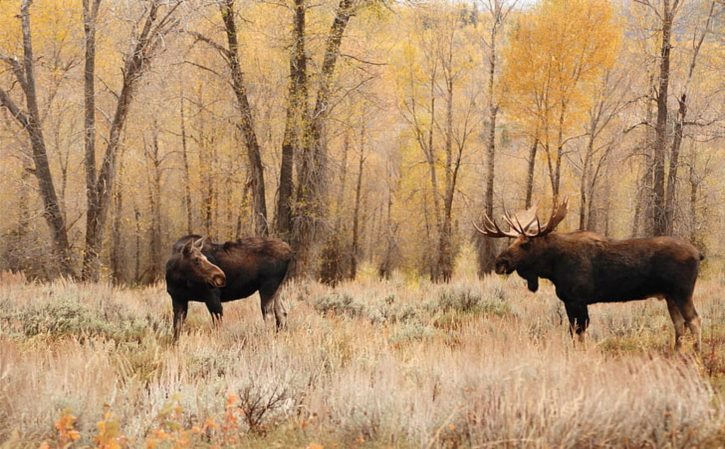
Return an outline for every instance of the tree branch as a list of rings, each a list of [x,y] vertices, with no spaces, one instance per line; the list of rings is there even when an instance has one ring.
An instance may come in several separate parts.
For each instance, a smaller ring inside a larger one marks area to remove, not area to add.
[[[25,114],[12,100],[4,89],[0,88],[0,106],[7,108],[13,117],[26,129],[29,125],[29,119]]]
[[[229,50],[224,47],[213,40],[205,36],[200,33],[193,31],[187,31],[187,33],[195,38],[193,45],[200,41],[205,43],[219,52],[225,61],[229,61],[230,55]]]

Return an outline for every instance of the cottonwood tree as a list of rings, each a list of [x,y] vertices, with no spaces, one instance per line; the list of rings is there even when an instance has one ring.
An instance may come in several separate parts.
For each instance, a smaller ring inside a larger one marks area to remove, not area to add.
[[[712,25],[722,13],[723,5],[715,0],[704,2],[689,13],[695,16],[691,40],[688,48],[683,44],[685,39],[676,39],[683,43],[681,47],[689,52],[683,81],[676,97],[677,105],[676,113],[672,114],[670,110],[670,91],[676,72],[673,66],[673,31],[684,22],[685,3],[681,0],[636,0],[635,3],[645,6],[655,22],[660,41],[656,75],[656,89],[654,93],[656,108],[656,116],[654,125],[649,118],[644,121],[645,125],[654,127],[655,133],[652,149],[651,174],[652,178],[652,214],[649,218],[653,235],[672,235],[676,201],[680,152],[685,130],[690,125],[704,126],[697,121],[688,121],[688,104],[692,101],[691,88],[701,50],[707,38],[712,32]]]
[[[432,216],[435,227],[435,260],[431,266],[431,276],[433,280],[449,281],[452,274],[454,254],[452,243],[453,204],[465,151],[477,123],[475,109],[478,92],[463,91],[464,101],[457,101],[456,92],[472,74],[474,65],[466,55],[472,39],[460,22],[460,11],[435,4],[417,14],[416,26],[408,44],[406,66],[401,74],[402,95],[401,114],[410,127],[414,139],[425,160],[428,170],[432,210],[426,217]],[[439,108],[439,100],[443,101],[442,113]]]
[[[292,28],[292,43],[290,47],[289,78],[285,124],[282,146],[275,222],[277,234],[284,239],[291,237],[292,225],[292,215],[294,183],[293,170],[295,154],[299,154],[306,143],[306,125],[309,121],[308,102],[309,101],[306,45],[306,20],[307,6],[305,0],[294,0]]]
[[[319,73],[315,84],[316,92],[314,104],[311,110],[303,103],[306,96],[305,90],[300,83],[293,80],[290,88],[302,88],[302,91],[290,95],[289,107],[304,108],[297,116],[302,118],[296,122],[303,126],[295,134],[302,144],[300,149],[297,181],[291,231],[291,243],[297,254],[297,260],[295,266],[295,275],[311,271],[311,259],[314,245],[319,238],[319,232],[326,214],[327,192],[325,188],[328,168],[327,163],[327,150],[325,140],[326,127],[331,109],[336,70],[340,57],[342,41],[350,21],[356,14],[374,2],[370,0],[358,1],[348,0],[340,0],[334,11],[334,17],[325,38],[324,51]],[[288,183],[291,173],[285,171],[285,179],[280,178],[280,185]],[[298,59],[299,54],[294,52],[291,56],[299,71]],[[284,198],[281,191],[278,202],[289,203],[289,198]],[[297,52],[304,48],[298,39],[294,39],[298,46]],[[302,79],[304,71],[293,75]],[[296,22],[295,33],[299,33]],[[300,19],[296,12],[296,20]]]
[[[622,28],[614,21],[612,5],[604,2],[591,2],[587,0],[545,0],[519,18],[518,25],[504,54],[505,65],[503,76],[507,93],[505,105],[514,120],[533,138],[534,144],[529,163],[533,166],[538,145],[544,150],[548,171],[549,181],[554,201],[558,199],[561,181],[562,163],[566,144],[579,136],[579,126],[591,101],[591,82],[599,77],[601,73],[613,64]],[[533,168],[528,172],[533,175]]]
[[[17,122],[27,133],[31,148],[34,167],[33,172],[37,180],[44,209],[43,213],[50,230],[61,275],[71,276],[75,275],[66,221],[62,211],[50,166],[48,153],[39,104],[39,96],[36,84],[36,58],[33,51],[30,8],[33,0],[23,0],[20,7],[21,37],[22,47],[20,55],[11,54],[0,48],[0,60],[9,67],[14,79],[10,86],[17,84],[20,88],[25,105],[22,109],[8,89],[0,86],[0,106],[6,108]]]
[[[98,0],[89,8],[88,1],[84,5],[84,28],[86,32],[86,58],[91,58],[86,63],[84,74],[86,101],[85,129],[86,143],[86,157],[85,161],[88,196],[88,205],[86,215],[86,243],[83,264],[82,278],[86,280],[98,280],[100,273],[100,256],[103,240],[103,234],[110,204],[112,189],[116,173],[120,139],[141,76],[148,70],[152,60],[161,48],[165,36],[175,29],[179,22],[175,17],[175,13],[181,1],[169,2],[162,0],[152,0],[145,4],[138,20],[139,30],[132,33],[131,40],[131,50],[124,58],[121,89],[118,95],[103,154],[100,167],[96,165],[94,140],[95,132],[94,113],[87,109],[95,109],[93,98],[95,43],[95,22],[97,11]]]

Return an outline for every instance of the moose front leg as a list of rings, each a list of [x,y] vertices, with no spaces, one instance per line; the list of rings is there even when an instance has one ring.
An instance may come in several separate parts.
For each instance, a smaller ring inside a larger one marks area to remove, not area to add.
[[[174,341],[177,341],[181,332],[182,327],[188,311],[188,301],[172,298],[173,314],[173,337]]]
[[[206,306],[211,316],[213,325],[215,328],[221,324],[223,316],[223,308],[219,292],[211,292],[205,301]]]
[[[565,302],[565,307],[570,325],[570,332],[572,336],[576,335],[581,343],[584,343],[585,332],[589,323],[588,309],[586,304],[579,303]]]

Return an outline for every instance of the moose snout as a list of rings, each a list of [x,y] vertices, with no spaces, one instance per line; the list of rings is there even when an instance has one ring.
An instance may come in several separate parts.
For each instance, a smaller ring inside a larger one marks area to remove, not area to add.
[[[495,261],[494,269],[497,274],[511,274],[514,270],[512,264],[506,259],[500,258]]]
[[[226,279],[224,274],[222,273],[218,273],[220,274],[214,274],[212,277],[212,283],[214,287],[221,288],[225,286],[226,284]]]

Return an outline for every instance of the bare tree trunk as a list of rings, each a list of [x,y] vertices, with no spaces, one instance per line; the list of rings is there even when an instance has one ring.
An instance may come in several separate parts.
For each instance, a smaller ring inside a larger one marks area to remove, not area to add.
[[[113,195],[113,211],[110,254],[110,268],[112,281],[116,284],[120,284],[124,279],[124,267],[123,256],[124,254],[122,234],[123,212],[123,186],[122,182],[124,171],[123,157],[122,153],[119,157],[118,177],[116,178]]]
[[[452,207],[455,190],[455,180],[453,156],[453,111],[454,83],[452,71],[452,59],[453,55],[452,46],[453,37],[451,35],[451,42],[444,71],[446,84],[446,120],[445,143],[446,164],[445,165],[445,192],[443,208],[443,218],[441,231],[439,237],[438,272],[441,279],[445,282],[449,282],[452,276],[453,270],[452,225]],[[458,168],[456,165],[455,169],[457,173]]]
[[[208,143],[202,134],[202,147],[200,153],[200,157],[204,157],[205,162],[200,165],[208,168],[203,177],[204,181],[203,192],[204,197],[203,201],[204,209],[204,223],[205,235],[211,237],[213,233],[216,191],[213,177],[211,174],[213,171],[215,159],[213,155],[214,141]]]
[[[594,135],[590,133],[582,167],[582,172],[580,182],[580,198],[579,221],[579,230],[587,229],[587,212],[592,208],[588,202],[591,198],[591,192],[589,192],[587,187],[592,155],[593,151]]]
[[[38,181],[40,194],[44,207],[44,216],[49,227],[61,274],[67,276],[74,276],[71,251],[67,233],[67,226],[58,199],[48,159],[47,150],[43,134],[36,90],[34,71],[34,63],[29,10],[32,0],[23,0],[20,12],[23,46],[23,53],[22,64],[16,58],[0,54],[0,59],[8,64],[23,92],[25,97],[27,112],[23,112],[13,101],[5,90],[0,88],[0,106],[7,108],[13,116],[28,134],[31,146],[35,168],[34,172]]]
[[[700,242],[699,227],[699,223],[697,211],[697,204],[701,179],[698,177],[696,169],[696,161],[694,152],[693,152],[690,164],[689,178],[690,188],[690,196],[689,200],[690,206],[690,216],[689,225],[690,229],[689,238],[691,242]]]
[[[610,232],[611,218],[610,210],[611,206],[611,184],[606,184],[604,188],[603,196],[604,210],[603,217],[604,215],[604,225],[603,234],[608,236]]]
[[[142,233],[141,218],[141,214],[137,204],[136,205],[134,201],[134,214],[136,231],[135,234],[135,253],[134,262],[135,260],[134,269],[134,280],[137,284],[141,282],[141,274],[140,270],[141,262],[141,239]]]
[[[239,47],[237,35],[234,5],[234,0],[224,0],[220,5],[221,14],[224,24],[228,44],[227,61],[231,73],[233,87],[241,117],[238,126],[245,141],[250,169],[252,191],[253,195],[253,207],[255,230],[256,234],[264,236],[268,235],[268,228],[265,187],[261,150],[256,135],[253,116],[247,95],[247,91],[239,59]]]
[[[396,234],[398,228],[397,224],[393,223],[392,213],[393,203],[393,180],[392,182],[393,172],[392,167],[388,166],[387,175],[387,182],[388,192],[386,215],[386,247],[380,264],[378,270],[378,274],[381,279],[390,279],[391,274],[395,266],[395,262],[397,250]]]
[[[653,222],[653,229],[654,235],[666,235],[667,229],[665,206],[665,160],[667,133],[668,109],[667,105],[670,71],[671,32],[675,13],[679,0],[674,0],[674,4],[670,7],[670,0],[662,0],[663,9],[661,13],[662,37],[659,75],[658,79],[656,133],[654,145],[653,173],[654,177],[653,192],[654,199]]]
[[[550,148],[547,143],[545,147],[547,154],[547,159],[549,162],[549,170],[553,199],[553,204],[558,204],[561,176],[561,164],[563,153],[564,142],[563,138],[564,122],[567,106],[564,102],[561,106],[561,110],[559,118],[558,127],[556,151],[554,159],[553,170],[552,167],[550,153]]]
[[[347,178],[347,164],[350,145],[350,133],[349,129],[346,129],[343,139],[342,157],[339,182],[340,182],[337,198],[335,203],[337,211],[337,216],[335,224],[335,232],[340,232],[341,225],[343,216],[342,211],[343,210]]]
[[[109,207],[112,188],[116,174],[116,166],[120,143],[120,138],[138,82],[150,64],[154,54],[161,44],[164,36],[179,24],[172,16],[180,3],[173,4],[163,17],[159,18],[159,9],[167,2],[160,0],[154,0],[148,7],[143,25],[138,35],[133,36],[134,46],[131,53],[125,59],[123,74],[122,88],[117,100],[115,112],[111,124],[107,143],[99,174],[93,185],[94,194],[88,196],[92,201],[88,203],[86,226],[86,246],[84,255],[82,276],[84,280],[93,281],[98,280],[100,273],[100,254],[103,241],[103,234]]]
[[[308,114],[308,94],[305,43],[306,9],[305,0],[295,0],[295,13],[293,23],[293,42],[290,57],[290,80],[286,118],[282,149],[282,157],[280,171],[279,191],[277,203],[276,226],[278,235],[283,238],[288,239],[292,230],[293,174],[294,157],[296,152],[299,152],[300,146],[304,147],[307,136],[306,128],[310,118]]]
[[[716,1],[712,0],[710,4],[707,18],[705,22],[702,34],[698,37],[696,32],[693,41],[693,50],[686,81],[682,92],[678,100],[678,113],[675,121],[673,142],[672,142],[666,195],[665,200],[665,227],[667,235],[672,235],[674,230],[673,224],[674,220],[674,209],[677,181],[677,175],[679,163],[679,158],[684,128],[686,124],[687,108],[687,97],[701,47],[711,27],[711,23],[716,11]]]
[[[534,182],[535,166],[537,149],[539,144],[538,137],[535,137],[532,145],[529,151],[527,174],[526,190],[525,194],[525,208],[527,209],[531,207],[532,203],[532,195]]]
[[[96,22],[101,0],[83,0],[83,16],[85,52],[84,67],[84,137],[85,156],[84,164],[86,179],[87,206],[89,210],[98,206],[98,192],[96,184],[96,152],[95,143],[96,138],[95,119],[95,57],[96,35]],[[90,271],[99,269],[96,267],[83,265],[83,278],[90,276]],[[94,237],[90,231],[86,233],[86,247],[90,248],[94,242],[88,240]],[[97,262],[99,257],[92,259],[84,257],[84,261]]]
[[[364,116],[363,117],[360,136],[360,150],[358,162],[358,171],[355,195],[355,202],[353,216],[352,242],[350,251],[351,257],[350,278],[354,280],[356,278],[358,261],[359,245],[359,229],[361,197],[364,165],[365,159],[365,133],[366,129],[365,125]]]
[[[185,203],[187,219],[187,225],[186,234],[192,234],[193,230],[193,214],[191,192],[191,181],[190,168],[188,158],[188,151],[186,131],[184,105],[184,98],[182,93],[180,103],[180,119],[182,148],[182,154],[184,174]]]
[[[154,281],[160,279],[163,267],[163,262],[164,256],[162,253],[161,230],[161,167],[162,159],[159,153],[158,130],[154,129],[150,148],[144,144],[144,148],[147,164],[148,194],[151,216],[149,251],[150,251],[148,272],[151,280]]]
[[[679,165],[679,157],[683,131],[684,122],[687,110],[686,95],[684,94],[678,99],[679,105],[677,118],[675,123],[674,134],[670,155],[669,168],[664,209],[665,231],[665,235],[673,235],[674,227],[674,213],[677,187],[677,176]]]
[[[436,120],[435,111],[435,85],[436,71],[434,68],[430,78],[430,124],[427,133],[427,143],[421,147],[425,152],[426,159],[428,164],[431,184],[434,213],[436,228],[436,232],[440,234],[442,227],[442,220],[440,214],[441,209],[440,204],[440,193],[437,176],[437,158],[433,141],[434,129],[434,124]]]
[[[640,236],[651,236],[653,232],[653,199],[654,193],[652,188],[653,172],[653,148],[654,150],[652,127],[648,126],[645,131],[641,148],[644,154],[644,170],[638,182],[637,189],[637,196],[631,234],[632,238]],[[652,107],[652,101],[646,102],[645,122],[649,124],[653,121],[654,113]],[[650,94],[653,98],[656,94],[654,73],[649,78]]]

